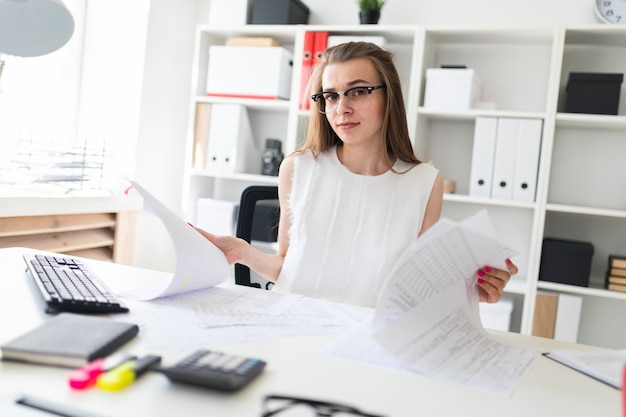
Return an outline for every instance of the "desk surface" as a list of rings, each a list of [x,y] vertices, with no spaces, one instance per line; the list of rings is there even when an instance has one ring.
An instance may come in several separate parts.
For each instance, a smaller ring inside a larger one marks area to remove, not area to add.
[[[267,394],[293,395],[349,404],[368,412],[394,417],[437,416],[580,416],[621,416],[620,392],[544,357],[539,358],[512,396],[505,398],[449,383],[430,379],[419,375],[330,356],[318,351],[336,335],[321,335],[249,342],[218,348],[230,352],[259,357],[269,362],[262,375],[241,391],[232,394],[170,383],[163,375],[150,373],[122,392],[110,393],[97,390],[73,391],[66,383],[68,369],[4,362],[0,362],[0,395],[28,394],[111,417],[140,416],[199,416],[252,417],[260,415],[262,399]],[[0,345],[46,319],[24,271],[22,256],[26,248],[0,249],[0,261],[4,265],[0,282]],[[135,274],[161,277],[164,273],[95,261],[87,261],[113,288]],[[509,340],[539,347],[546,350],[577,346],[551,340],[509,333],[502,336]],[[173,362],[189,351],[161,351],[164,362]]]

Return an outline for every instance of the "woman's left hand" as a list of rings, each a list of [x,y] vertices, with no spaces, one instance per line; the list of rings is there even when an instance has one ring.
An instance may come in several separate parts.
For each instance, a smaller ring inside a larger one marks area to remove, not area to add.
[[[506,259],[506,264],[508,271],[500,270],[487,266],[477,271],[478,279],[479,300],[482,302],[495,303],[502,297],[505,287],[512,276],[518,273],[518,269],[516,265],[512,263],[510,259]]]

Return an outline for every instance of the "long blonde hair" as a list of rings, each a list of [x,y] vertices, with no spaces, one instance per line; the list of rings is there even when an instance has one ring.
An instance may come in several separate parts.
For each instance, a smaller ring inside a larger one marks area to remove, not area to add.
[[[383,141],[382,145],[386,150],[387,166],[392,167],[396,159],[409,163],[416,164],[422,163],[415,155],[408,131],[406,112],[402,92],[400,79],[393,61],[393,54],[372,43],[366,42],[347,42],[327,49],[320,62],[312,74],[307,87],[307,96],[322,90],[322,75],[327,65],[345,62],[360,58],[370,59],[386,88],[382,90],[386,98],[385,112],[382,125]],[[307,134],[304,143],[298,152],[311,151],[315,157],[341,142],[340,138],[334,132],[325,115],[319,113],[316,109],[316,104],[312,103]]]

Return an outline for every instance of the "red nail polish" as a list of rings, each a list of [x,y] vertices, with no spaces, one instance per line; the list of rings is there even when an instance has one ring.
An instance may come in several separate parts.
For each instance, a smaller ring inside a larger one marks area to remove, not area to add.
[[[477,273],[478,276],[482,277],[486,274],[481,270],[478,270]],[[480,279],[479,281],[481,281]]]
[[[505,261],[506,264],[509,265],[512,263],[510,259],[507,258]]]
[[[492,271],[491,268],[487,266],[487,267],[484,268],[485,272],[490,273]]]
[[[479,278],[477,281],[479,284],[483,284],[484,282],[484,280]]]

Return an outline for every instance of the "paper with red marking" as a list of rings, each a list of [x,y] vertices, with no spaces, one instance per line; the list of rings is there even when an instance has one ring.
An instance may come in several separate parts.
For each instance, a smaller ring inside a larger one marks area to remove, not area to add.
[[[139,184],[131,181],[134,188],[140,193],[144,200],[144,209],[158,217],[166,228],[174,247],[176,255],[176,264],[175,271],[169,282],[156,282],[148,284],[144,280],[139,287],[125,291],[122,295],[128,298],[139,300],[146,300],[164,297],[211,287],[225,282],[229,276],[230,267],[226,258],[222,251],[199,233],[184,220],[166,206]]]

